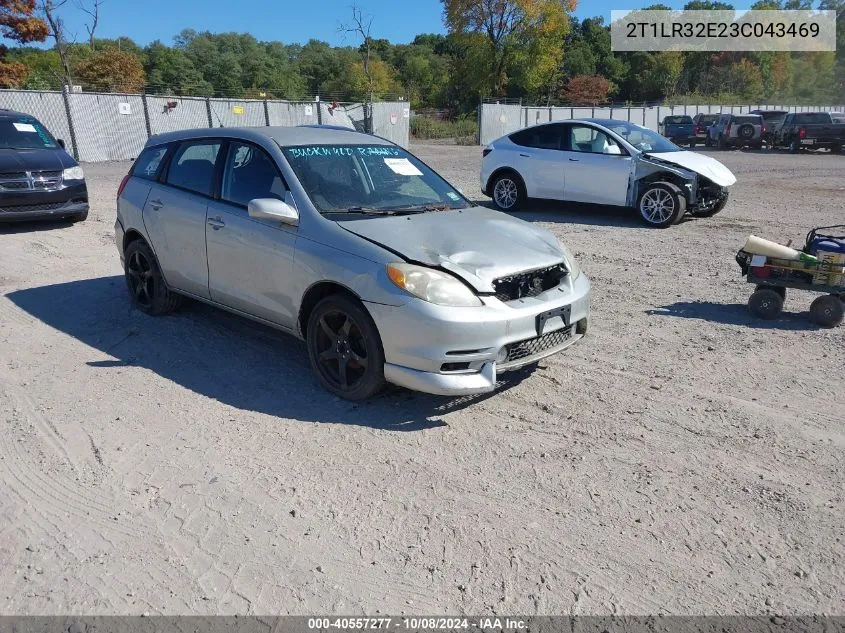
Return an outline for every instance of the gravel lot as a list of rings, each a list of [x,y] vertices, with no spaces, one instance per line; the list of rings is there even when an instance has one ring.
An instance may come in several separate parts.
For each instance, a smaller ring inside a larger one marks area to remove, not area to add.
[[[630,212],[544,204],[519,216],[554,230],[577,254],[594,287],[591,335],[581,344],[541,364],[534,373],[514,376],[493,396],[456,401],[395,390],[360,406],[329,397],[312,378],[303,345],[282,334],[195,303],[175,315],[154,320],[130,309],[113,240],[113,197],[127,164],[87,165],[92,217],[78,225],[27,225],[0,230],[0,614],[312,613],[733,614],[845,613],[845,516],[844,330],[818,330],[806,318],[812,294],[792,293],[782,319],[758,322],[745,311],[750,289],[732,258],[749,233],[800,243],[810,227],[845,222],[845,156],[718,152],[739,179],[723,214],[661,230],[643,229]],[[480,148],[429,145],[413,149],[471,196],[479,197]]]

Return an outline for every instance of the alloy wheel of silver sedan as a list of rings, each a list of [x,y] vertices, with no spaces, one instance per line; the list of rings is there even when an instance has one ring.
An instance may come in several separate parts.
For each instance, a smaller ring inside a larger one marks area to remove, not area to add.
[[[666,185],[659,184],[650,187],[640,196],[639,209],[642,218],[650,225],[663,228],[675,223],[682,212],[680,198]]]
[[[514,208],[517,204],[520,194],[518,185],[510,176],[504,176],[496,180],[493,193],[493,200],[500,209],[507,210]]]

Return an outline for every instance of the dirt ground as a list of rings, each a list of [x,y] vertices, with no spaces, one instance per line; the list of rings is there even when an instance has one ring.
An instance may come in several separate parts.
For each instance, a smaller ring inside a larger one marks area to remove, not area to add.
[[[175,315],[155,320],[130,308],[113,239],[114,195],[127,164],[86,165],[93,213],[78,225],[33,224],[0,230],[0,614],[309,614],[480,614],[845,614],[844,329],[818,330],[807,321],[810,293],[791,293],[783,317],[771,323],[754,320],[744,307],[751,290],[732,258],[749,233],[800,243],[810,227],[845,222],[845,156],[731,152],[715,154],[739,177],[726,211],[711,219],[688,221],[667,230],[644,229],[627,211],[540,204],[520,216],[551,229],[575,252],[593,284],[591,334],[580,344],[542,363],[533,374],[518,374],[491,396],[453,400],[394,390],[367,404],[354,405],[327,395],[311,375],[303,345],[285,335],[195,303]],[[432,145],[412,149],[471,196],[481,198],[477,181],[482,150]]]

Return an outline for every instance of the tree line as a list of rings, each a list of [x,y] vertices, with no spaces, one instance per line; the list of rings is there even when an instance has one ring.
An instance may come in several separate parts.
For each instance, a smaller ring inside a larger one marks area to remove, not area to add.
[[[0,48],[0,87],[59,90],[64,85],[79,85],[86,90],[248,98],[348,100],[404,98],[415,108],[448,109],[455,113],[471,113],[482,98],[521,99],[524,103],[590,105],[612,102],[719,102],[840,103],[845,101],[845,0],[823,0],[814,8],[811,0],[758,0],[752,8],[827,9],[837,10],[837,52],[798,53],[780,52],[738,53],[669,52],[611,52],[609,28],[601,17],[580,20],[572,15],[576,0],[442,0],[447,34],[420,34],[410,44],[394,44],[378,35],[378,19],[353,6],[349,20],[338,26],[355,45],[337,46],[313,39],[303,44],[259,41],[249,34],[200,32],[186,28],[168,45],[158,40],[141,47],[130,38],[104,39],[95,36],[103,0],[80,6],[89,16],[86,43],[68,42],[62,18],[65,0],[0,0],[0,33],[18,46]],[[691,0],[684,9],[733,9],[733,5],[711,0]],[[53,46],[45,49],[30,44],[50,40]],[[668,9],[664,4],[645,8]]]

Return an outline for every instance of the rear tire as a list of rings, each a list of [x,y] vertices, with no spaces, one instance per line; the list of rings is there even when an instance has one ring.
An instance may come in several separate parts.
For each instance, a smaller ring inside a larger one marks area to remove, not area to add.
[[[365,400],[375,394],[385,385],[384,372],[384,354],[381,339],[375,324],[370,316],[358,301],[342,294],[336,294],[323,299],[314,308],[308,320],[306,340],[312,369],[325,389],[344,399],[355,401]]]
[[[680,221],[686,211],[686,200],[681,194],[681,190],[668,182],[648,184],[640,196],[636,207],[642,219],[650,226],[657,228],[666,228]]]
[[[749,299],[748,304],[750,311],[759,318],[766,320],[771,320],[776,318],[781,313],[783,306],[783,299],[780,294],[771,288],[767,287],[762,289],[756,290]]]
[[[130,243],[125,252],[124,259],[124,269],[126,282],[133,305],[143,312],[153,316],[158,316],[170,313],[177,309],[183,301],[183,297],[168,288],[161,273],[156,257],[149,246],[143,240],[139,239]]]
[[[817,298],[812,303],[810,307],[810,318],[813,322],[822,327],[829,328],[835,327],[842,323],[845,312],[845,308],[841,299],[835,295],[826,295]]]
[[[785,287],[780,286],[776,286],[765,284],[761,284],[756,286],[756,290],[762,290],[767,289],[772,290],[779,294],[782,300],[785,302],[787,294]]]
[[[523,206],[527,196],[523,182],[514,172],[506,172],[497,176],[494,180],[490,189],[493,202],[497,209],[505,212],[518,210]]]

